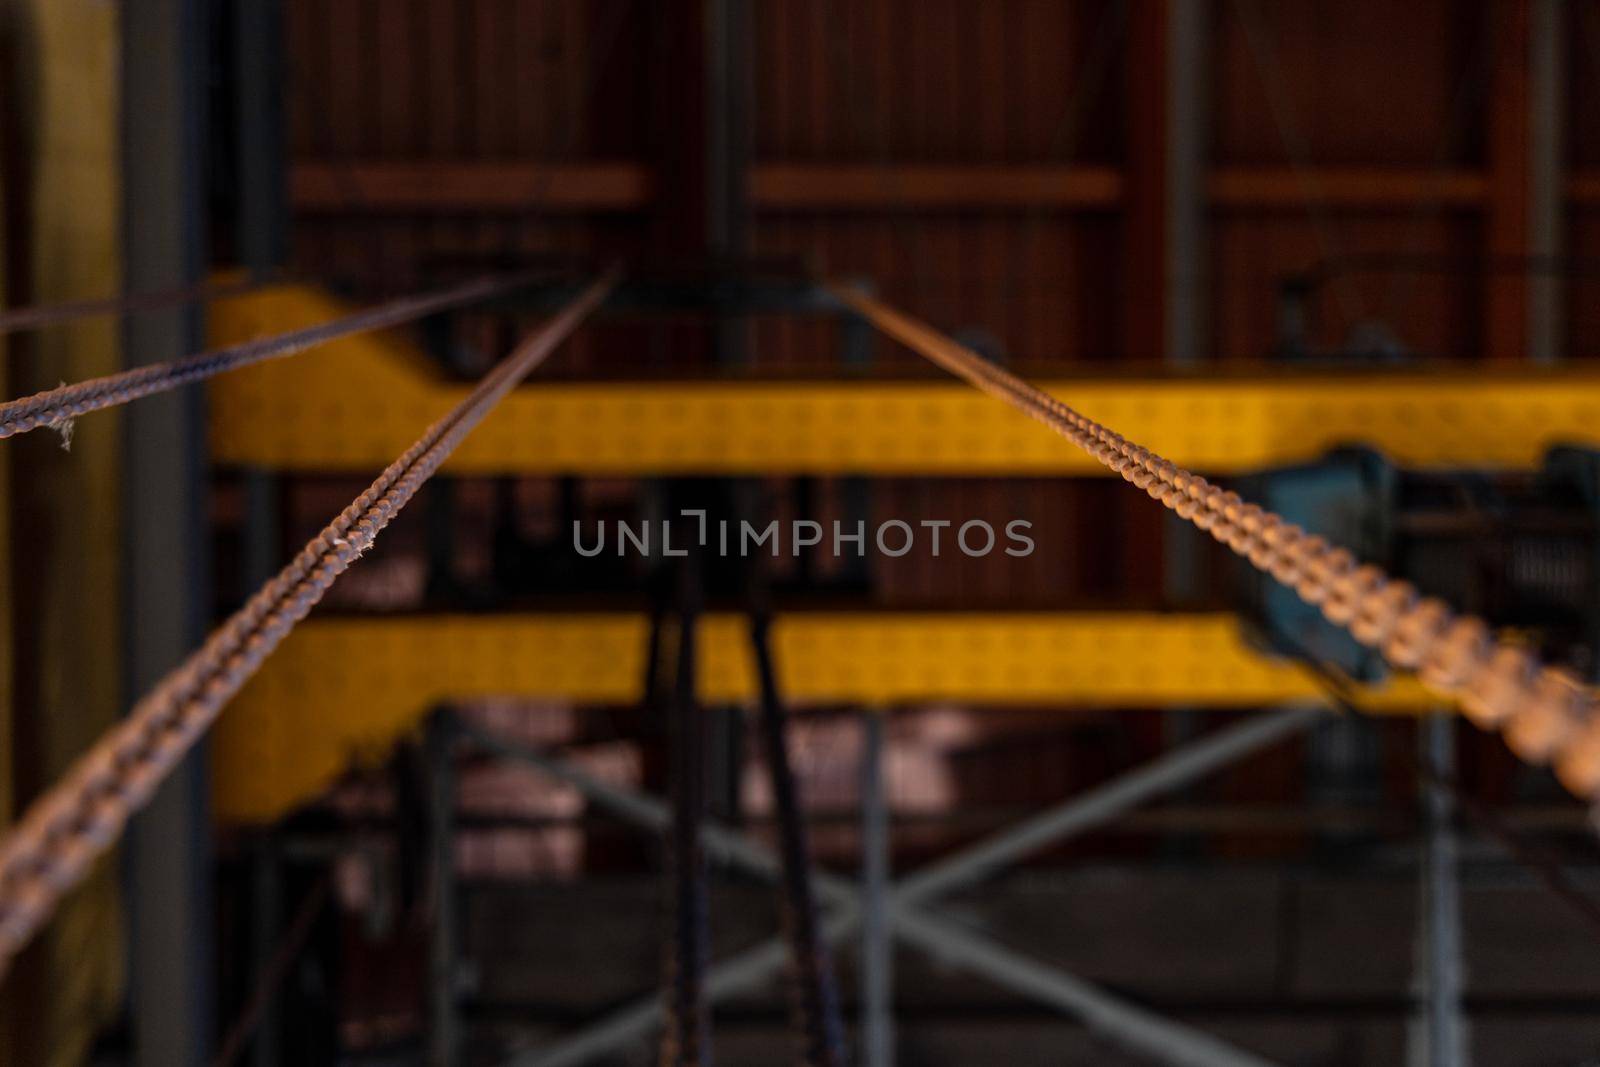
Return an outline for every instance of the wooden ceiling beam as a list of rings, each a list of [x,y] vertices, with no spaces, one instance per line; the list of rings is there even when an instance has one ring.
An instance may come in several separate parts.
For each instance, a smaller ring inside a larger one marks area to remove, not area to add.
[[[570,164],[390,161],[357,163],[301,162],[291,169],[290,188],[294,209],[307,214],[405,212],[492,212],[526,210],[606,213],[642,211],[655,201],[656,183],[649,168],[628,161]],[[765,212],[806,211],[818,212],[964,210],[1014,211],[1038,208],[1089,211],[1122,210],[1128,195],[1121,170],[1112,166],[948,165],[767,164],[752,167],[749,191],[753,207]],[[1353,211],[1412,211],[1420,202],[1468,212],[1486,209],[1492,179],[1481,170],[1434,170],[1369,167],[1322,168],[1312,177],[1279,167],[1223,167],[1209,173],[1206,193],[1211,209],[1230,211],[1304,211],[1309,187],[1315,187],[1329,209]],[[1600,171],[1578,171],[1565,180],[1566,195],[1577,208],[1600,207]]]

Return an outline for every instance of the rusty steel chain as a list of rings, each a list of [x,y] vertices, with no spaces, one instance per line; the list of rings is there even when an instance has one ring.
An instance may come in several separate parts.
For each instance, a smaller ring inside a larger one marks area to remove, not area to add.
[[[972,385],[1035,418],[1293,591],[1394,666],[1416,672],[1429,690],[1459,703],[1465,715],[1481,728],[1501,731],[1509,747],[1527,763],[1551,765],[1566,788],[1588,803],[1600,801],[1600,724],[1595,695],[1570,670],[1544,665],[1528,651],[1495,637],[1482,619],[1455,611],[1441,599],[1420,596],[1413,584],[1390,577],[1376,566],[1361,563],[1353,554],[1141,447],[923,324],[851,289],[832,287],[834,295],[876,327]]]
[[[545,272],[531,271],[479,279],[434,293],[412,295],[358,313],[285,334],[258,339],[127,370],[0,403],[0,440],[44,426],[55,426],[89,412],[116,406],[142,397],[186,385],[226,371],[277,358],[286,357],[347,335],[393,327],[448,309],[464,306],[524,287],[549,274]]]
[[[538,330],[527,337],[454,408],[432,426],[278,574],[266,583],[192,655],[137,703],[125,719],[102,737],[49,792],[35,802],[0,844],[0,972],[52,912],[59,898],[87,875],[95,859],[110,847],[134,812],[140,809],[251,675],[351,564],[371,547],[380,532],[487,413],[601,303],[616,282],[615,270],[590,286]]]

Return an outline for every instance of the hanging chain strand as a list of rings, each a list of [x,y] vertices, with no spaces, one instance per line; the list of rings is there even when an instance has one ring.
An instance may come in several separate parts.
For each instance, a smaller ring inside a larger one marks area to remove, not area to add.
[[[98,741],[51,790],[34,803],[0,845],[0,972],[53,911],[59,898],[86,877],[94,861],[116,840],[131,815],[141,808],[270,653],[321,598],[336,578],[372,546],[377,536],[459,444],[503,398],[602,302],[615,282],[615,271],[592,285],[489,372],[463,401],[437,422],[271,580],[264,585],[194,653],[136,704],[127,717]]]
[[[1466,716],[1482,728],[1500,730],[1510,748],[1527,763],[1550,765],[1571,793],[1591,804],[1600,799],[1600,715],[1594,714],[1595,697],[1571,671],[1541,664],[1529,651],[1496,639],[1483,619],[1456,612],[1440,599],[1420,596],[1412,583],[1391,578],[1376,566],[1360,563],[1352,553],[1218,487],[1123,437],[919,322],[851,289],[832,287],[834,295],[876,327],[972,385],[1033,417],[1293,591],[1396,667],[1416,672],[1428,689],[1459,702]]]

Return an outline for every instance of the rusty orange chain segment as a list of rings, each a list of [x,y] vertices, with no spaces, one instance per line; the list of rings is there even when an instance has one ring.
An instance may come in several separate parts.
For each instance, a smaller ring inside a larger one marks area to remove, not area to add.
[[[130,816],[141,808],[265,659],[351,564],[370,548],[379,533],[489,411],[603,301],[617,281],[613,270],[524,340],[453,409],[433,425],[277,575],[266,583],[192,655],[136,704],[128,716],[95,744],[50,791],[34,803],[0,844],[0,973],[52,912],[60,897],[87,876],[94,861],[117,839]]]
[[[1293,591],[1394,666],[1417,672],[1427,688],[1460,704],[1464,714],[1481,728],[1501,730],[1510,748],[1527,763],[1552,765],[1561,782],[1577,797],[1592,803],[1600,799],[1600,724],[1595,695],[1569,670],[1545,665],[1526,650],[1496,639],[1483,619],[1458,613],[1440,599],[1420,596],[1413,585],[1360,562],[1348,551],[1224,490],[1119,435],[924,324],[858,292],[835,285],[832,294],[882,331],[960,378],[1038,420]]]
[[[410,296],[311,327],[130,369],[0,403],[0,439],[64,421],[207,378],[226,371],[277,358],[282,358],[348,335],[393,327],[448,309],[464,306],[521,288],[550,275],[546,272],[531,271],[479,279],[437,292]]]

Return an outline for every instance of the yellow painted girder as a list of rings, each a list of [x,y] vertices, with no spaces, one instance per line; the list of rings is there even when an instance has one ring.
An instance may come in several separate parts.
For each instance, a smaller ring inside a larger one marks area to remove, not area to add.
[[[603,474],[1104,474],[1097,463],[1031,420],[956,381],[769,381],[541,383],[536,378],[502,403],[446,465],[457,473]],[[1519,368],[1363,374],[1211,373],[1202,378],[1098,377],[1044,382],[1046,389],[1127,436],[1189,468],[1225,475],[1313,459],[1339,444],[1371,444],[1404,466],[1532,467],[1551,444],[1600,445],[1600,370]],[[290,470],[372,472],[383,468],[469,388],[446,380],[407,340],[395,334],[370,334],[338,341],[300,355],[223,375],[211,383],[211,450],[218,463]],[[230,342],[327,320],[348,309],[312,289],[287,285],[222,302],[212,311],[213,342]]]
[[[214,772],[217,812],[226,820],[271,820],[316,795],[350,762],[385,752],[432,708],[450,700],[516,695],[592,705],[637,703],[641,698],[649,622],[642,614],[581,613],[553,615],[436,615],[310,619],[293,632],[224,714],[215,731]],[[781,615],[774,623],[775,654],[785,699],[799,705],[845,704],[883,706],[946,701],[987,705],[1133,708],[1175,706],[1245,708],[1319,697],[1303,671],[1251,649],[1232,615],[1131,613],[837,613]],[[703,619],[697,649],[700,700],[709,704],[752,701],[757,689],[744,618],[716,613]],[[1436,705],[1412,679],[1399,678],[1364,694],[1363,705],[1377,711],[1416,712]]]

